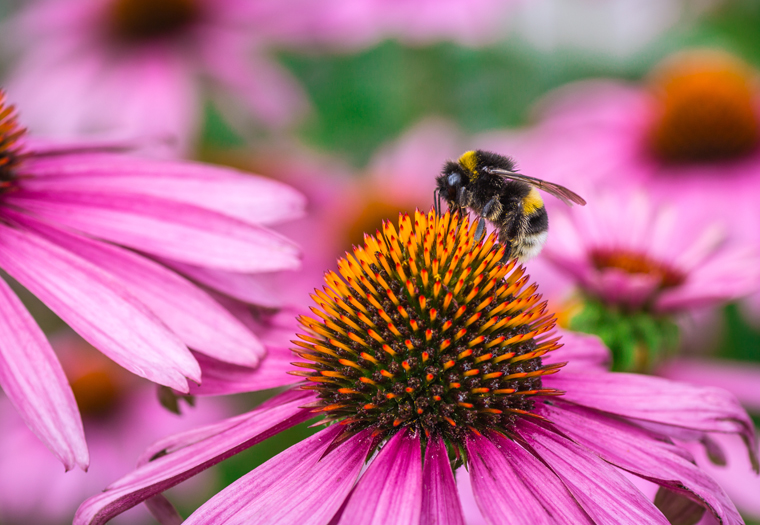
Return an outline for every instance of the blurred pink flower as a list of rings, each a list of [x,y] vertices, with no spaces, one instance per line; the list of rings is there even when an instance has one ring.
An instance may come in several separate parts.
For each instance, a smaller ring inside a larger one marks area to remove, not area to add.
[[[59,147],[33,143],[17,125],[13,109],[0,102],[0,268],[32,293],[93,346],[131,372],[184,393],[188,391],[188,379],[201,383],[201,368],[188,347],[219,361],[241,366],[257,366],[266,349],[250,329],[209,294],[173,269],[225,294],[235,283],[235,298],[257,303],[260,296],[252,273],[295,268],[299,265],[297,247],[261,225],[298,216],[304,207],[302,197],[286,185],[229,170],[199,164],[154,161],[108,152],[95,146]],[[86,470],[89,460],[77,406],[57,357],[39,327],[8,284],[0,280],[0,386],[33,431],[69,469],[76,465]]]
[[[384,39],[392,38],[411,44],[423,44],[443,40],[451,40],[470,45],[481,45],[503,38],[509,27],[509,16],[513,9],[526,0],[290,0],[283,2],[251,1],[250,11],[269,23],[260,25],[263,34],[272,41],[287,45],[312,45],[316,43],[347,49],[373,45]]]
[[[133,469],[140,452],[152,442],[168,433],[182,431],[217,420],[230,414],[230,409],[220,400],[200,399],[195,407],[184,406],[182,415],[173,414],[158,404],[154,386],[129,374],[98,353],[74,334],[66,330],[51,335],[51,344],[59,356],[69,378],[81,412],[93,462],[87,473],[76,471],[65,473],[58,462],[24,424],[6,397],[0,395],[0,419],[3,431],[0,435],[0,468],[6,475],[0,482],[0,520],[4,523],[60,524],[71,521],[78,505],[88,496],[101,489],[118,473],[126,473]],[[182,499],[204,497],[211,477],[197,480],[179,495]],[[153,523],[144,509],[137,509],[114,522],[124,524]]]
[[[502,37],[508,12],[521,0],[286,0],[271,2],[264,0],[37,0],[6,24],[4,42],[18,55],[4,85],[23,111],[32,130],[61,137],[103,131],[125,135],[168,137],[179,142],[180,149],[186,149],[196,137],[200,124],[203,94],[214,93],[219,108],[232,123],[245,125],[241,115],[252,114],[268,126],[281,126],[292,122],[308,108],[305,96],[293,77],[266,54],[273,47],[311,48],[318,46],[358,47],[372,45],[386,38],[398,38],[415,44],[448,38],[475,45]]]
[[[561,88],[548,96],[539,104],[537,114],[540,124],[576,129],[593,153],[602,148],[608,155],[617,154],[619,165],[630,165],[629,170],[609,182],[616,183],[624,176],[657,184],[675,184],[679,178],[696,178],[707,183],[718,174],[729,178],[758,173],[760,154],[760,93],[757,89],[757,71],[730,54],[718,50],[696,49],[681,52],[668,57],[650,73],[646,84],[636,85],[607,80],[578,82]],[[591,165],[592,173],[598,172]]]
[[[550,236],[542,257],[559,271],[569,276],[584,294],[629,311],[644,310],[659,313],[684,313],[705,307],[716,306],[754,292],[760,282],[760,261],[756,250],[744,244],[726,244],[725,231],[691,208],[657,206],[643,191],[632,191],[622,194],[603,192],[584,195],[590,206],[568,210],[555,207],[550,220]]]
[[[737,235],[760,245],[760,235],[754,225],[759,219],[755,197],[760,191],[760,94],[757,71],[724,51],[697,49],[674,54],[653,70],[646,84],[636,85],[610,80],[583,81],[563,87],[548,96],[537,106],[537,126],[520,133],[497,133],[482,137],[483,146],[514,155],[524,172],[566,185],[579,192],[589,187],[624,192],[629,185],[646,187],[655,200],[680,201],[703,214],[724,222]]]
[[[57,136],[78,136],[84,133],[107,132],[122,136],[152,136],[177,141],[181,149],[186,149],[196,137],[202,116],[202,96],[216,92],[219,106],[235,122],[241,122],[240,114],[253,114],[266,125],[283,126],[302,114],[306,107],[305,98],[299,86],[286,70],[266,56],[265,43],[255,34],[270,21],[255,17],[247,0],[39,0],[27,6],[4,26],[5,44],[19,55],[5,82],[8,92],[22,110],[32,131]]]
[[[655,483],[672,498],[689,500],[728,524],[741,524],[741,517],[720,487],[693,464],[691,454],[673,443],[672,437],[702,439],[715,432],[743,437],[757,470],[756,445],[753,424],[734,397],[724,390],[690,386],[648,376],[607,372],[608,353],[596,337],[568,333],[556,338],[552,315],[514,261],[501,261],[504,251],[492,236],[478,245],[470,222],[429,214],[402,215],[398,229],[386,222],[381,233],[338,263],[343,278],[332,272],[325,276],[326,287],[316,292],[314,318],[300,317],[305,333],[296,344],[303,383],[249,413],[158,441],[144,452],[138,468],[80,506],[74,525],[98,525],[214,464],[293,425],[323,415],[330,426],[269,460],[216,495],[186,520],[185,524],[252,523],[334,523],[463,524],[464,517],[451,465],[467,465],[479,513],[490,523],[669,523],[668,519],[620,472],[626,472]],[[439,267],[444,277],[433,278]]]

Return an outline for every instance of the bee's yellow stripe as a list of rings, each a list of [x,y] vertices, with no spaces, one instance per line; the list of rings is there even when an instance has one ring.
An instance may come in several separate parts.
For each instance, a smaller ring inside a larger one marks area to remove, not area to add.
[[[477,164],[477,156],[475,151],[467,151],[460,157],[458,162],[469,172],[468,175],[471,179],[476,178],[478,174],[476,170]]]
[[[530,215],[544,206],[543,201],[537,189],[531,188],[530,192],[523,200],[523,209],[525,215]]]

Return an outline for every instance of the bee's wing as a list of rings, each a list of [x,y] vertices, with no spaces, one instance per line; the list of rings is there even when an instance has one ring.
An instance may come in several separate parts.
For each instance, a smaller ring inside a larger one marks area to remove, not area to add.
[[[571,207],[573,203],[581,205],[586,205],[586,201],[581,197],[572,191],[560,185],[538,179],[521,174],[497,168],[488,168],[488,172],[510,179],[527,183],[558,198]]]

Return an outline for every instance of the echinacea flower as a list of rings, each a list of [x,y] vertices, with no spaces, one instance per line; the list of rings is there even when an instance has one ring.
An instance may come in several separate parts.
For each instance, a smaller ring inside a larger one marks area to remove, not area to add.
[[[249,413],[160,441],[144,453],[136,470],[85,502],[76,513],[75,525],[99,524],[144,500],[159,498],[161,492],[217,462],[296,423],[321,416],[327,427],[256,468],[205,503],[183,523],[190,524],[276,523],[463,524],[464,520],[452,469],[467,466],[479,510],[488,523],[666,523],[678,517],[669,505],[662,512],[623,475],[623,471],[659,485],[663,501],[706,509],[724,524],[742,524],[741,518],[721,488],[693,464],[691,455],[672,441],[671,436],[699,438],[712,431],[740,435],[754,453],[755,437],[751,421],[732,396],[723,390],[689,386],[647,376],[606,372],[606,351],[594,337],[567,334],[564,348],[553,328],[555,320],[516,261],[503,261],[505,250],[492,234],[481,244],[474,240],[474,224],[457,216],[431,213],[400,217],[398,230],[390,223],[338,263],[340,275],[328,271],[324,288],[315,292],[314,318],[299,318],[306,331],[295,343],[303,383]]]
[[[251,12],[251,2],[238,0],[39,0],[28,5],[4,26],[5,47],[16,51],[18,56],[5,81],[7,90],[26,116],[28,125],[35,132],[61,138],[104,131],[118,136],[155,136],[176,141],[180,149],[186,149],[196,137],[201,122],[204,94],[232,94],[226,97],[216,97],[218,107],[231,117],[250,114],[266,125],[278,127],[291,122],[305,111],[306,103],[302,91],[290,74],[267,56],[264,43],[256,35],[258,26],[267,26],[269,19]]]
[[[266,349],[253,333],[213,297],[174,269],[213,289],[227,294],[231,283],[237,283],[237,297],[256,303],[256,285],[250,274],[298,267],[298,250],[290,242],[260,225],[299,215],[303,207],[302,196],[282,184],[224,169],[198,164],[146,160],[87,145],[65,147],[36,144],[18,127],[13,109],[0,99],[0,268],[36,296],[75,331],[112,360],[137,375],[182,392],[188,392],[188,380],[201,383],[201,368],[189,348],[221,362],[250,367],[258,365]],[[33,431],[69,469],[76,465],[87,469],[88,453],[74,396],[50,344],[9,285],[0,280],[0,386]]]
[[[668,332],[671,323],[696,312],[718,306],[753,293],[757,288],[760,276],[757,251],[745,243],[726,243],[725,231],[698,210],[676,206],[658,206],[642,191],[632,191],[626,195],[601,192],[585,196],[594,204],[584,209],[566,211],[555,207],[551,216],[550,234],[543,256],[558,272],[564,274],[580,293],[584,310],[571,326],[600,335],[615,353],[616,367],[629,370],[650,371],[661,357],[658,352],[675,345],[676,341],[656,341]]]

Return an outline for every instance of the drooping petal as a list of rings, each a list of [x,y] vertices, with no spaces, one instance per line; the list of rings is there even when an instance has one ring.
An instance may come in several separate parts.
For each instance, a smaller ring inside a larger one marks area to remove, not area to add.
[[[190,394],[203,396],[216,395],[225,395],[263,390],[279,387],[295,383],[300,379],[286,373],[299,369],[292,365],[293,355],[289,349],[267,346],[267,357],[255,368],[240,366],[227,363],[199,354],[194,354],[201,367],[203,381],[201,385],[190,384]]]
[[[501,438],[493,434],[493,442],[487,437],[473,434],[468,437],[467,446],[469,457],[470,478],[476,502],[489,525],[548,525],[556,523],[592,523],[571,496],[558,477],[545,465],[517,444],[505,438]]]
[[[721,389],[706,387],[698,387],[650,376],[635,374],[614,373],[602,374],[565,371],[545,378],[546,386],[567,391],[563,398],[589,407],[631,418],[667,425],[706,432],[738,433],[746,440],[751,454],[756,450],[754,426],[746,413],[733,395]]]
[[[183,392],[187,392],[187,377],[200,383],[200,367],[188,350],[175,335],[168,330],[154,314],[132,296],[118,281],[90,263],[30,232],[0,223],[0,266],[34,294],[86,340],[116,362],[136,374]]]
[[[422,501],[422,463],[419,436],[411,435],[409,431],[403,431],[398,433],[385,444],[362,477],[352,493],[340,518],[339,525],[361,524],[380,525],[391,523],[398,525],[413,525],[419,523]]]
[[[726,465],[720,466],[713,463],[707,455],[705,448],[700,443],[690,442],[680,444],[692,452],[700,469],[722,486],[730,496],[732,501],[740,510],[744,517],[756,521],[760,520],[760,501],[757,496],[760,492],[760,478],[747,460],[743,444],[737,436],[718,434],[712,436],[716,441],[715,446],[720,447],[725,455]]]
[[[760,411],[760,365],[755,363],[713,359],[705,359],[679,357],[668,361],[662,366],[657,369],[656,374],[669,379],[694,384],[718,387],[726,390],[734,394],[744,407],[751,411]]]
[[[571,493],[573,497],[592,519],[592,523],[603,524],[640,523],[668,525],[668,521],[653,504],[614,468],[589,451],[566,438],[526,420],[521,420],[518,426],[517,432],[544,462],[554,471]]]
[[[614,465],[679,493],[686,493],[692,499],[706,506],[722,523],[729,524],[741,523],[741,517],[728,496],[721,487],[693,463],[693,458],[683,449],[665,441],[659,436],[619,418],[615,418],[594,410],[559,401],[552,405],[544,405],[542,414],[554,423],[569,437]]]
[[[425,455],[422,479],[422,500],[421,525],[465,525],[461,504],[458,497],[457,488],[451,468],[446,448],[440,436],[436,436],[428,441]]]
[[[105,492],[88,499],[78,509],[74,519],[74,525],[102,525],[113,517],[151,497],[162,492],[225,459],[260,442],[269,437],[312,417],[311,411],[300,408],[309,397],[300,397],[287,403],[271,405],[254,410],[243,417],[234,418],[236,425],[225,428],[220,424],[221,433],[202,436],[197,436],[203,438],[143,465],[108,487]]]
[[[34,176],[25,187],[35,191],[58,191],[80,193],[105,193],[117,195],[145,195],[180,202],[215,211],[254,224],[270,224],[296,218],[304,214],[305,198],[296,191],[283,183],[255,175],[245,174],[234,169],[196,163],[163,161],[109,154],[66,155],[65,160],[54,157],[34,157],[25,163],[25,169]]]
[[[52,242],[89,261],[93,262],[118,279],[129,288],[131,294],[150,308],[188,346],[222,361],[244,366],[256,366],[265,353],[264,347],[252,332],[230,313],[199,288],[170,270],[133,252],[108,244],[73,235],[28,218],[14,217]]]
[[[90,462],[81,419],[74,396],[59,362],[50,344],[25,307],[6,283],[0,278],[0,386],[29,427],[65,466],[67,471],[77,466],[85,470]]]
[[[321,525],[328,522],[340,508],[358,476],[372,441],[367,431],[350,438],[324,456],[327,449],[344,428],[334,425],[289,448],[233,483],[202,506],[185,521],[185,525],[198,525],[212,523],[219,525],[247,524],[252,523]]]
[[[264,227],[248,224],[221,214],[191,205],[150,196],[130,195],[117,195],[105,193],[40,192],[22,191],[6,198],[6,204],[31,211],[45,219],[84,233],[156,255],[187,263],[236,272],[258,272],[298,268],[298,249],[289,241]]]

